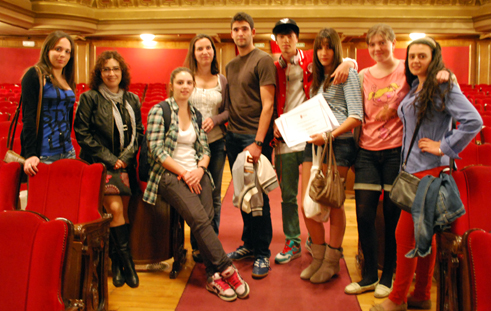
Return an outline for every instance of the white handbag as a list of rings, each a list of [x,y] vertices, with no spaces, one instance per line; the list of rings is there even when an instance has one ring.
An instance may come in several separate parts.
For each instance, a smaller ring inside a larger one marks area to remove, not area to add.
[[[329,220],[330,212],[330,208],[324,208],[319,204],[313,201],[309,194],[307,192],[303,201],[303,206],[304,212],[306,217],[314,220],[318,222],[326,222]],[[308,184],[306,189],[310,189],[311,183],[315,176],[315,174],[322,164],[322,147],[317,147],[318,151],[316,154],[314,144],[312,144],[312,166],[310,172],[310,176]]]

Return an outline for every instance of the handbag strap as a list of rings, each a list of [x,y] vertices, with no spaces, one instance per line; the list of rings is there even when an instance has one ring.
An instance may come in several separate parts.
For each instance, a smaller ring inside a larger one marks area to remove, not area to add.
[[[413,134],[409,148],[404,162],[402,166],[402,170],[405,170],[406,165],[413,146],[417,135],[418,133],[422,122],[420,121],[419,121],[416,126],[415,130]]]
[[[15,133],[19,119],[22,102],[22,94],[15,112],[14,117],[9,127],[7,142],[7,149],[12,150],[14,145]],[[44,82],[44,78],[42,74],[41,70],[38,66],[34,66],[37,73],[40,85],[38,99],[37,111],[36,120],[36,139],[38,135],[39,127],[41,112],[42,101]]]
[[[332,143],[333,145],[333,139],[332,135],[329,135],[329,139],[325,142],[324,147],[321,158],[320,169],[322,169],[322,164],[324,159],[328,160],[327,161],[327,170],[331,169],[333,167],[336,171],[337,169],[337,165],[336,160],[335,158]],[[330,151],[327,153],[328,149]]]

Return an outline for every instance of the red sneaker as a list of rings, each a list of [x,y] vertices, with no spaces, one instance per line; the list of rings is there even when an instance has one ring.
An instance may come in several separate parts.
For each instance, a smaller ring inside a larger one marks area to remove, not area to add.
[[[237,296],[237,295],[227,282],[225,282],[219,273],[215,273],[212,277],[208,278],[208,282],[206,286],[206,289],[211,292],[214,293],[220,298],[225,301],[232,301],[236,300]]]
[[[243,299],[247,297],[249,295],[250,289],[248,285],[243,279],[236,268],[233,265],[229,267],[226,270],[221,273],[222,276],[224,281],[227,282],[237,295],[237,297]]]

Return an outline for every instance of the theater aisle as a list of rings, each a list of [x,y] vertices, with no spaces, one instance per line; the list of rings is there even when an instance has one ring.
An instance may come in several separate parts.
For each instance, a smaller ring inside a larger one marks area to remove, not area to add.
[[[190,254],[189,233],[189,227],[186,226],[186,249],[188,249],[188,258],[186,264],[176,280],[169,279],[170,266],[173,260],[166,261],[163,266],[165,270],[157,272],[145,272],[139,273],[140,281],[140,286],[136,289],[132,289],[127,286],[116,288],[112,285],[112,281],[109,277],[109,310],[114,311],[170,311],[175,309],[184,290],[188,279],[194,266],[194,263]],[[355,257],[357,252],[358,241],[354,197],[353,193],[348,193],[345,205],[347,222],[346,234],[343,245],[346,264],[352,280],[360,280],[360,273],[356,267]],[[358,300],[363,311],[368,311],[373,304],[382,302],[384,300],[373,298],[373,292],[363,294],[358,296]],[[222,194],[222,199],[224,197],[228,188],[231,178],[229,167],[227,161],[225,168],[223,179]],[[434,280],[432,287],[432,310],[436,310],[436,284]]]

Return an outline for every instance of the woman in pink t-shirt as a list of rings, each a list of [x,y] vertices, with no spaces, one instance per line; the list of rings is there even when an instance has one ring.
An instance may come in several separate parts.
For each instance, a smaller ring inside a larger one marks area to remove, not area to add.
[[[400,209],[390,200],[388,195],[384,195],[383,202],[383,208],[385,224],[385,244],[383,272],[380,281],[378,277],[378,256],[377,233],[375,229],[375,221],[379,199],[382,190],[387,192],[391,190],[393,182],[399,171],[402,140],[402,123],[397,115],[397,107],[410,89],[406,82],[404,61],[395,58],[393,53],[396,42],[395,35],[390,26],[383,24],[377,24],[369,29],[366,39],[370,55],[377,63],[371,67],[362,70],[359,75],[362,83],[364,102],[364,120],[359,140],[359,149],[355,165],[355,188],[356,205],[359,239],[365,260],[363,277],[361,281],[349,284],[345,289],[346,294],[358,294],[368,291],[375,290],[375,297],[380,298],[386,297],[390,293],[392,286],[392,278],[396,260],[396,251],[395,230],[400,214]]]

